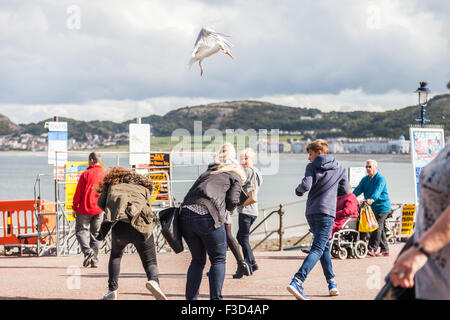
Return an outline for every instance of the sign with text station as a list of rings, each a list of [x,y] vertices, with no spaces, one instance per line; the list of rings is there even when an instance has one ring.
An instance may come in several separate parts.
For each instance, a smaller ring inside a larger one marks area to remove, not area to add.
[[[64,165],[67,161],[68,139],[67,126],[67,122],[48,122],[44,125],[49,129],[48,136],[48,164],[51,164],[59,166]]]
[[[413,231],[414,225],[416,206],[413,204],[406,204],[408,205],[403,205],[402,212],[401,233],[401,235],[411,235]]]

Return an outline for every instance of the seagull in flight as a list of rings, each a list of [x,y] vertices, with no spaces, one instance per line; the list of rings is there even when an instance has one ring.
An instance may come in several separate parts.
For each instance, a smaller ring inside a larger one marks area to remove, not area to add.
[[[195,61],[199,61],[200,71],[201,69],[201,76],[203,75],[202,60],[220,51],[220,50],[229,56],[234,59],[234,58],[230,52],[230,49],[233,45],[229,41],[225,39],[225,35],[218,33],[212,29],[208,27],[203,27],[199,33],[193,49],[192,56],[189,62],[189,66],[190,68]]]

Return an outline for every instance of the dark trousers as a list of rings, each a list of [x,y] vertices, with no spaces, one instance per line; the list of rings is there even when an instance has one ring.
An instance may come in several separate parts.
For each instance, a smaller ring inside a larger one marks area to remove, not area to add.
[[[230,249],[232,252],[237,262],[240,262],[244,260],[244,259],[240,250],[239,244],[232,234],[231,225],[232,224],[224,224],[225,226],[227,240],[227,244]]]
[[[383,213],[375,214],[379,227],[374,231],[370,233],[370,237],[369,241],[368,248],[373,250],[376,252],[379,246],[381,251],[389,251],[388,243],[386,238],[385,225],[385,221],[389,213],[390,212],[385,212],[387,213]]]
[[[103,213],[95,215],[87,215],[79,213],[76,214],[75,231],[76,237],[82,252],[86,257],[92,249],[94,251],[94,255],[92,259],[92,263],[97,264],[98,262],[98,254],[100,241],[96,240],[96,238],[99,232],[101,224],[103,220]]]
[[[180,227],[182,235],[188,246],[191,253],[192,259],[188,269],[187,275],[185,295],[187,300],[197,300],[202,279],[203,271],[206,261],[206,254],[208,254],[211,265],[209,272],[209,287],[211,300],[222,300],[222,289],[225,276],[227,242],[224,224],[215,230],[214,221],[210,214],[200,215],[184,207],[181,212],[180,221]]]
[[[126,246],[131,243],[134,245],[139,255],[148,280],[155,280],[159,285],[159,273],[157,265],[156,253],[153,234],[145,241],[144,237],[128,223],[119,221],[115,225],[112,230],[112,246],[108,268],[109,276],[108,284],[110,292],[118,289],[118,280],[120,273],[120,264],[123,253]]]
[[[257,217],[255,216],[244,214],[239,214],[239,227],[237,235],[237,239],[242,248],[245,261],[246,261],[251,271],[253,272],[252,267],[256,262],[253,252],[250,245],[249,239],[250,229],[253,223]]]

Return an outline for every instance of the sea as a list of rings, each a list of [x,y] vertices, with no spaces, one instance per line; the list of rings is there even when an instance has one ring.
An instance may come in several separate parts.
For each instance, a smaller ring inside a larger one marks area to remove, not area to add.
[[[263,176],[263,183],[259,192],[258,198],[260,213],[253,226],[257,225],[270,213],[283,205],[284,212],[283,219],[283,224],[287,236],[301,235],[306,229],[305,207],[306,195],[302,197],[295,196],[295,189],[303,178],[308,160],[308,154],[296,154],[280,153],[271,167]],[[0,152],[0,201],[7,200],[15,200],[34,199],[35,194],[39,194],[39,185],[41,198],[54,201],[55,197],[53,174],[53,166],[48,163],[48,156],[46,152]],[[410,155],[388,154],[333,154],[337,161],[347,168],[354,167],[364,167],[366,159],[375,159],[378,163],[379,171],[387,179],[387,187],[390,199],[393,204],[415,204],[414,191],[413,171]],[[192,160],[190,164],[184,155],[183,159],[173,159],[172,186],[173,195],[176,201],[181,201],[188,190],[198,175],[206,169],[208,161],[208,157]],[[102,158],[105,168],[119,165],[129,167],[128,153],[103,153]],[[257,235],[264,234],[268,231],[275,230],[279,227],[279,216],[275,213],[253,233]],[[69,161],[87,161],[87,154],[69,154]],[[237,214],[233,214],[232,230],[237,233]],[[267,161],[261,167],[267,167]],[[39,176],[40,186],[37,182]]]

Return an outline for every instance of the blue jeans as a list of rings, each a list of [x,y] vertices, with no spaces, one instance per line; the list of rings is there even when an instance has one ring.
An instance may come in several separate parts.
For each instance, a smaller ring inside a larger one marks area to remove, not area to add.
[[[306,216],[309,225],[313,234],[313,242],[309,253],[302,265],[294,277],[299,283],[303,284],[307,276],[319,260],[320,260],[325,277],[328,283],[333,282],[335,276],[333,272],[330,253],[330,242],[329,240],[334,222],[334,217],[324,214],[312,214]]]
[[[246,261],[251,271],[253,271],[251,266],[256,263],[254,255],[249,242],[249,235],[251,226],[257,217],[255,216],[244,214],[239,214],[239,229],[236,237],[238,241],[242,248],[245,261]]]
[[[192,259],[187,274],[186,288],[185,295],[187,300],[197,300],[204,267],[206,263],[206,254],[208,254],[211,265],[209,272],[209,278],[210,300],[222,300],[222,289],[225,276],[227,240],[225,226],[223,225],[215,230],[214,221],[210,214],[200,215],[184,207],[181,212],[180,221],[180,227],[182,235],[188,246],[191,253]]]

